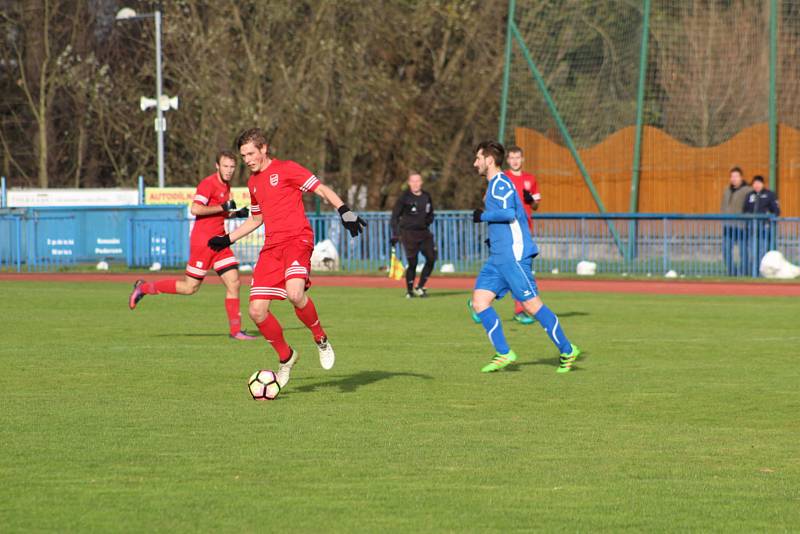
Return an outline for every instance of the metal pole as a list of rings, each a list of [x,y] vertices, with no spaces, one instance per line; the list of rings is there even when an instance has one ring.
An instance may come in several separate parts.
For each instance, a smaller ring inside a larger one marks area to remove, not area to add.
[[[2,176],[0,179],[0,207],[4,208],[7,207],[7,196],[6,177]]]
[[[504,144],[506,125],[508,97],[510,76],[512,49],[512,24],[514,20],[516,0],[509,0],[509,5],[507,21],[507,28],[504,58],[504,68],[501,97],[501,103],[498,139],[501,144]]]
[[[161,108],[162,86],[161,38],[161,12],[158,8],[154,13],[155,23],[156,57],[156,101],[157,119],[156,123],[157,127],[157,147],[158,169],[158,183],[160,188],[163,188],[165,184],[164,175],[164,137],[163,112]]]
[[[144,179],[142,175],[138,175],[138,204],[142,206],[145,202],[145,190]]]
[[[639,74],[637,94],[637,110],[635,134],[629,212],[638,213],[640,174],[641,176],[641,145],[643,125],[643,113],[646,79],[649,38],[650,0],[643,0],[643,23],[640,47],[640,55]],[[628,259],[631,260],[635,257],[638,232],[638,221],[632,220],[629,225],[628,245]]]
[[[778,33],[778,11],[777,0],[770,0],[770,39],[769,62],[769,183],[775,193],[778,194],[777,148],[778,136],[777,107],[776,89],[777,73]]]
[[[641,39],[639,73],[637,96],[637,108],[635,138],[631,187],[630,204],[630,212],[635,214],[638,210],[639,190],[639,186],[641,167],[641,144],[643,124],[643,112],[647,67],[647,63],[649,32],[650,0],[644,0],[643,8],[644,12],[642,34]]]

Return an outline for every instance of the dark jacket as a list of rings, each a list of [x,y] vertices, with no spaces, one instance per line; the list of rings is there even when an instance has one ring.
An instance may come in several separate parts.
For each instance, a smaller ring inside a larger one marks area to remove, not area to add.
[[[738,188],[734,188],[730,185],[725,188],[722,201],[721,209],[721,213],[724,214],[738,215],[744,213],[744,206],[749,194],[754,190],[747,184],[743,184]]]
[[[744,208],[744,213],[761,214],[772,214],[776,216],[780,216],[780,207],[775,193],[765,188],[759,193],[752,191],[747,197]]]
[[[431,196],[423,190],[420,195],[416,195],[407,190],[398,199],[392,212],[391,221],[391,225],[393,236],[399,236],[401,230],[427,230],[434,219],[434,210]]]

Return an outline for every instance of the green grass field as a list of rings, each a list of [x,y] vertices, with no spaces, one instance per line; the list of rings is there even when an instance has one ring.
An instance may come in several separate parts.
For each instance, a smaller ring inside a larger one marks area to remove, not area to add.
[[[555,351],[540,328],[505,322],[507,337],[521,358],[518,366],[489,376],[477,371],[492,353],[483,330],[467,317],[464,292],[435,292],[428,300],[405,301],[400,290],[316,288],[311,291],[338,355],[335,369],[323,372],[309,335],[285,302],[274,306],[290,341],[302,355],[291,382],[276,402],[258,403],[250,399],[244,382],[255,369],[277,367],[267,343],[227,340],[221,286],[204,287],[195,297],[148,296],[134,313],[127,309],[128,284],[0,282],[0,415],[0,529],[4,531],[470,531],[780,531],[800,528],[800,371],[795,362],[800,342],[798,303],[792,299],[552,293],[543,297],[560,316],[566,333],[587,352],[576,371],[558,376]],[[511,316],[511,302],[497,305],[505,319]]]

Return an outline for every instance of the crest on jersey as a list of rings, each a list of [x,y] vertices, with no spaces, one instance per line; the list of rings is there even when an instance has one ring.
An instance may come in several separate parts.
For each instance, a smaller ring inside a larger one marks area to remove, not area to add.
[[[279,175],[277,174],[271,174],[269,178],[270,184],[272,187],[277,186],[279,179]]]
[[[524,184],[524,188],[528,190],[531,188],[531,182],[529,181],[525,181]]]

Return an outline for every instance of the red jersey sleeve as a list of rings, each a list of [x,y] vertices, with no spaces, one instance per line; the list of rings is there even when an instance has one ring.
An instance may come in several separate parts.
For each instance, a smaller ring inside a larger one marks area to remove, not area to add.
[[[209,184],[206,180],[200,182],[197,188],[193,199],[193,203],[204,205],[208,205],[209,201],[213,197],[213,192]]]
[[[320,182],[316,176],[310,171],[301,165],[295,162],[290,162],[289,166],[291,171],[290,178],[291,183],[301,190],[303,192],[314,192],[320,184]]]
[[[248,181],[248,188],[250,196],[250,212],[255,215],[261,215],[261,210],[256,194],[256,188],[254,179],[251,177]]]

